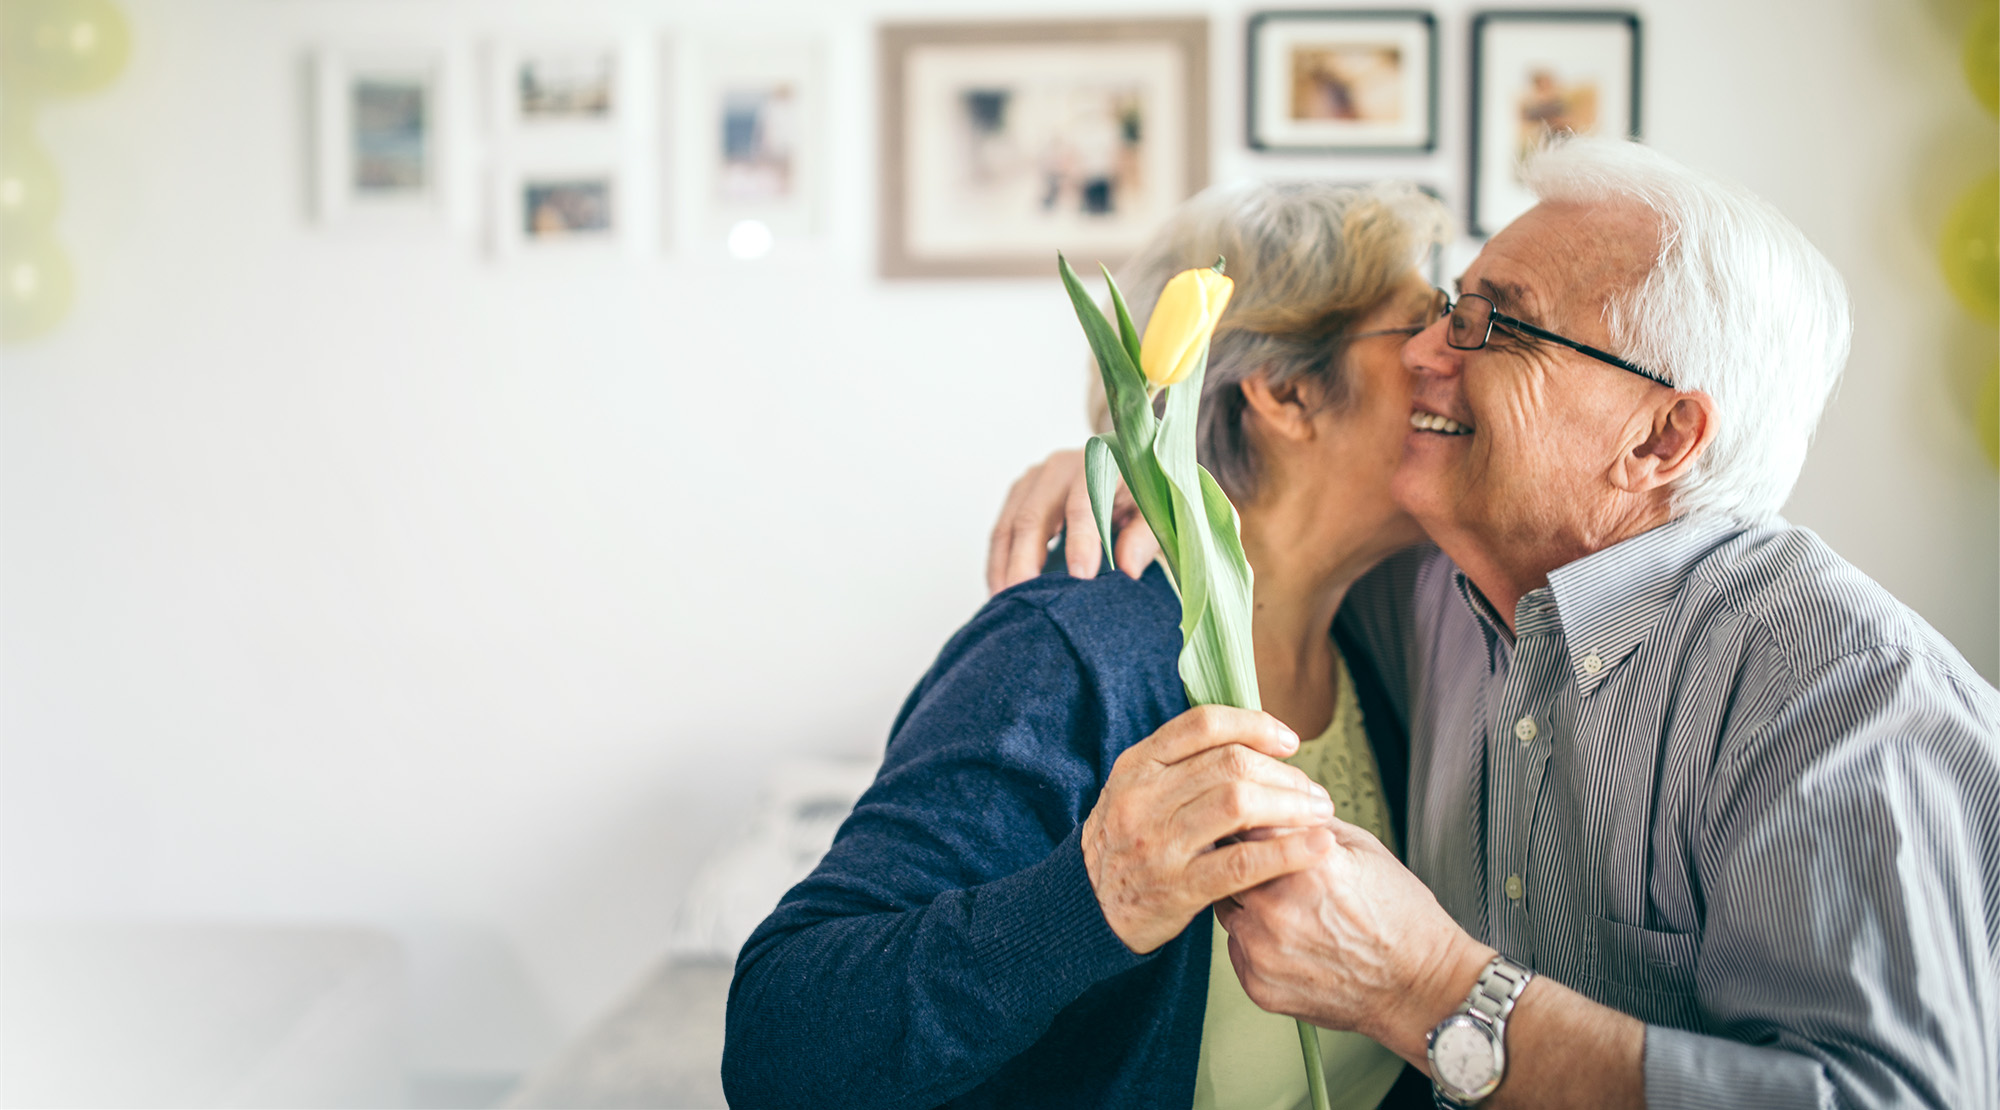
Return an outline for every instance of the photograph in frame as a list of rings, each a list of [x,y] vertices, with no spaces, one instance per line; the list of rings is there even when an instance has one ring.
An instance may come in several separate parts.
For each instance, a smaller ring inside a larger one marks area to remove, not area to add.
[[[515,114],[525,123],[598,122],[611,118],[616,98],[617,52],[612,47],[524,51],[512,59],[510,80],[515,92]]]
[[[725,204],[783,203],[794,197],[798,190],[797,164],[800,139],[799,114],[800,89],[792,83],[780,80],[735,82],[720,89],[720,165],[715,184],[717,198]]]
[[[566,174],[531,174],[521,179],[519,208],[522,238],[529,242],[609,240],[615,233],[615,181],[610,173],[570,173]]]
[[[1309,12],[1261,12],[1250,17],[1247,34],[1247,139],[1253,149],[1273,152],[1423,154],[1435,148],[1437,121],[1436,20],[1427,10],[1354,10]]]
[[[1469,231],[1486,238],[1531,207],[1535,200],[1519,179],[1522,158],[1552,135],[1565,133],[1638,138],[1641,134],[1641,29],[1638,17],[1627,12],[1486,12],[1474,18]]]
[[[357,196],[390,199],[422,199],[431,189],[432,108],[434,103],[430,81],[424,75],[392,72],[363,72],[355,74],[349,87],[352,155],[350,187]]]
[[[1138,247],[1175,205],[1207,184],[1206,20],[893,25],[881,29],[883,81],[881,274],[886,277],[1051,276],[1057,250],[1067,253],[1080,270],[1117,264]]]

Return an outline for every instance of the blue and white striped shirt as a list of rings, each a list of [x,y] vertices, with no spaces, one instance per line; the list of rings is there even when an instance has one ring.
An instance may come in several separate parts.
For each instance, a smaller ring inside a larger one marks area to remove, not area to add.
[[[1645,1085],[1648,1107],[2000,1107],[2000,696],[1930,627],[1804,529],[1684,518],[1565,566],[1518,603],[1512,635],[1450,559],[1428,547],[1397,556],[1357,585],[1341,618],[1369,641],[1411,728],[1408,860],[1458,922],[1472,935],[1573,989],[1646,1022]]]

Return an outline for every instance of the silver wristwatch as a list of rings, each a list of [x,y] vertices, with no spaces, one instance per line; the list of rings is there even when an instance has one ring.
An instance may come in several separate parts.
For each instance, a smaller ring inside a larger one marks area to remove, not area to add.
[[[1534,972],[1508,957],[1496,955],[1487,965],[1462,1006],[1436,1026],[1426,1038],[1436,1101],[1440,1107],[1467,1107],[1495,1092],[1504,1077],[1506,1068],[1505,1033],[1507,1019]]]

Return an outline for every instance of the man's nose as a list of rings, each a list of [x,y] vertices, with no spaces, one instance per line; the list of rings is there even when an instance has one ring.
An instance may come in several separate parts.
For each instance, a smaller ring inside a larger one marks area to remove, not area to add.
[[[1451,375],[1458,372],[1461,353],[1448,345],[1445,340],[1448,319],[1440,318],[1412,337],[1403,347],[1401,355],[1404,367],[1411,375],[1434,377]]]

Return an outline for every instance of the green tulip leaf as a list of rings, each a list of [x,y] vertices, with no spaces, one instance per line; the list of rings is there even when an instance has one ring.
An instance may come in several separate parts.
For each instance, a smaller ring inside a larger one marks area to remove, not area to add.
[[[1249,699],[1239,704],[1249,708],[1259,708],[1254,649],[1251,631],[1254,602],[1254,575],[1241,545],[1239,518],[1229,498],[1206,468],[1197,466],[1209,533],[1213,540],[1215,555],[1209,562],[1212,569],[1209,610],[1217,626],[1224,666]]]
[[[1120,336],[1133,365],[1139,368],[1143,378],[1142,347],[1142,338],[1132,319],[1121,291],[1109,270],[1100,263],[1100,267],[1106,278],[1114,308]]]
[[[1183,608],[1181,628],[1185,644],[1191,644],[1207,610],[1209,589],[1208,564],[1209,543],[1205,520],[1193,501],[1169,475],[1166,482],[1175,516],[1176,541],[1172,548],[1163,548],[1174,565]],[[1198,687],[1190,680],[1190,704],[1210,704],[1219,699],[1214,696],[1216,683],[1204,680]],[[1184,646],[1181,665],[1183,677],[1187,679],[1188,653]]]
[[[1115,439],[1115,434],[1111,436],[1094,436],[1088,441],[1085,451],[1085,468],[1086,482],[1094,518],[1103,547],[1104,556],[1113,558],[1114,544],[1112,513],[1118,475],[1121,471],[1114,457],[1115,453],[1107,439]]]
[[[1114,425],[1130,450],[1136,453],[1147,449],[1152,441],[1154,420],[1146,399],[1143,375],[1099,307],[1091,298],[1064,257],[1059,254],[1059,272],[1097,363],[1113,416]]]
[[[1059,255],[1059,272],[1096,359],[1118,441],[1117,457],[1129,491],[1171,560],[1173,538],[1172,506],[1162,477],[1151,463],[1150,452],[1157,428],[1146,380],[1096,303],[1092,300],[1063,256]],[[1121,299],[1113,282],[1114,300]]]

